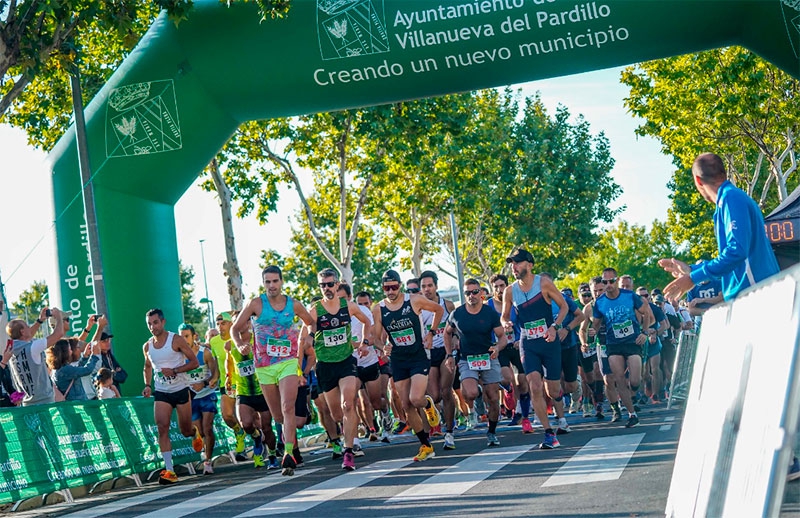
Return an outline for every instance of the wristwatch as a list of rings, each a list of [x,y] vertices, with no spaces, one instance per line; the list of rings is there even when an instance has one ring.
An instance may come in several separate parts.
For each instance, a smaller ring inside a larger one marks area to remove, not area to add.
[[[552,325],[553,328],[557,331],[561,329],[562,329],[563,326],[554,322]]]

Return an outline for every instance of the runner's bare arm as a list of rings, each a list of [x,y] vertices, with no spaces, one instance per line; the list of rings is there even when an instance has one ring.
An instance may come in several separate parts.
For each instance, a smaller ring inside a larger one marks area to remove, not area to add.
[[[179,373],[184,373],[199,367],[199,363],[193,350],[186,340],[179,335],[173,335],[172,349],[177,352],[181,352],[186,358],[188,362],[182,365],[172,369],[166,368],[162,368],[162,372],[166,376],[174,376]]]
[[[215,389],[218,385],[220,374],[218,363],[213,353],[209,347],[202,347],[204,362],[208,367],[211,372],[211,376],[207,382],[208,386]]]
[[[513,324],[511,321],[511,310],[513,303],[512,299],[513,295],[512,286],[510,285],[505,288],[503,296],[503,303],[501,319],[501,323],[506,330],[513,330]]]
[[[249,353],[250,346],[249,342],[244,335],[246,335],[249,329],[251,317],[260,315],[262,308],[262,299],[258,297],[250,300],[240,313],[237,316],[235,321],[230,330],[230,334],[236,347],[243,354]]]
[[[144,364],[143,370],[144,388],[141,394],[145,397],[150,397],[152,390],[151,385],[153,372],[152,365],[150,361],[147,353],[149,348],[149,341],[143,344]]]

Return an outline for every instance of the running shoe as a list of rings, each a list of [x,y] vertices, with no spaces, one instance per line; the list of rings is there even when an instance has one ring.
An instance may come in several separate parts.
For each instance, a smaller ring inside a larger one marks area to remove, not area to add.
[[[441,428],[441,424],[431,427],[430,435],[433,437],[437,437],[443,435]]]
[[[209,475],[214,474],[213,468],[211,463],[209,462],[204,462],[203,471],[203,475]]]
[[[499,446],[500,442],[495,433],[487,433],[487,440],[488,446]]]
[[[598,403],[595,408],[595,416],[597,420],[601,420],[605,419],[605,417],[603,413],[603,408],[602,403]]]
[[[514,426],[519,425],[522,419],[522,415],[521,413],[517,413],[515,412],[510,422],[509,423],[510,426]]]
[[[354,453],[345,452],[343,456],[342,469],[346,471],[353,471],[356,469],[354,459]]]
[[[586,418],[590,418],[594,416],[595,416],[594,410],[590,401],[586,401],[583,405],[583,417]]]
[[[383,430],[380,437],[380,441],[384,443],[390,443],[389,434],[386,430]]]
[[[285,452],[285,444],[279,440],[276,444],[276,448],[277,456],[282,458],[284,456]]]
[[[170,470],[164,470],[160,471],[159,480],[159,484],[164,485],[174,484],[174,483],[178,482],[178,478],[175,472]]]
[[[452,450],[456,449],[456,447],[453,434],[448,432],[444,436],[444,449],[447,450]]]
[[[567,422],[565,418],[560,418],[556,432],[557,435],[567,434],[571,432],[572,431]]]
[[[540,449],[554,449],[559,447],[560,443],[554,433],[547,433],[546,431],[544,441],[539,445]]]
[[[426,395],[427,404],[425,410],[424,410],[429,424],[431,427],[435,427],[440,424],[440,417],[438,411],[435,406],[433,399],[428,395]]]
[[[281,467],[280,462],[278,461],[276,456],[269,456],[268,463],[268,470],[273,470],[282,468]]]
[[[421,445],[418,453],[413,459],[414,462],[421,462],[429,459],[435,457],[435,452],[433,446]]]
[[[402,421],[398,421],[393,428],[391,433],[394,435],[399,435],[403,433],[408,429],[408,425],[404,422]]]
[[[199,429],[196,425],[194,428],[195,434],[191,444],[194,451],[199,453],[203,451],[204,441]]]
[[[353,447],[353,455],[356,457],[360,457],[365,455],[365,453],[362,448],[360,444],[354,444]]]
[[[340,442],[334,442],[333,445],[331,458],[332,460],[336,460],[343,457],[343,451],[342,446]]]
[[[285,454],[281,465],[282,471],[282,476],[293,476],[296,468],[297,468],[296,462],[292,456],[288,454]]]
[[[234,430],[236,442],[235,449],[235,454],[242,454],[245,449],[245,434],[244,430],[240,427],[238,431]]]
[[[301,468],[304,464],[304,460],[299,450],[299,448],[295,448],[293,451],[292,455],[294,459],[296,464],[296,468]]]
[[[255,468],[265,467],[264,466],[263,454],[255,454],[254,452],[253,459],[253,463]]]
[[[612,407],[612,417],[611,422],[614,423],[620,421],[622,417],[622,415],[621,411],[616,409]]]
[[[800,460],[796,457],[794,457],[789,469],[786,481],[789,482],[800,479]]]
[[[473,429],[478,426],[478,416],[476,412],[471,412],[468,417],[468,419],[466,429],[469,430]]]
[[[632,415],[628,420],[625,426],[627,428],[631,428],[639,425],[639,420],[637,416],[636,415]]]
[[[384,432],[390,432],[392,428],[393,422],[391,416],[388,411],[385,413],[381,412],[382,416],[381,417],[381,426]]]
[[[534,429],[531,423],[530,419],[526,418],[521,419],[522,433],[527,434],[533,433]]]

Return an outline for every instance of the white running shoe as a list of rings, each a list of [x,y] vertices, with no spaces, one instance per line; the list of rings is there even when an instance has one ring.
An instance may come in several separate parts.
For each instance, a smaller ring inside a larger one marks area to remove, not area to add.
[[[444,449],[447,450],[452,450],[456,449],[456,447],[453,434],[448,432],[444,436]]]

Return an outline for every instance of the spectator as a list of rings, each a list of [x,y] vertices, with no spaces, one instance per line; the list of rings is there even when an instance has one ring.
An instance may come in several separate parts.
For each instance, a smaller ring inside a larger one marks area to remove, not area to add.
[[[54,385],[63,395],[65,401],[75,401],[86,400],[87,396],[81,383],[80,378],[92,373],[95,366],[99,361],[99,345],[95,342],[86,345],[82,358],[77,366],[71,364],[72,342],[76,342],[77,338],[61,339],[47,349],[47,364],[52,370],[51,377]]]
[[[114,384],[114,371],[104,367],[99,369],[95,377],[96,391],[98,399],[104,400],[121,397],[117,388]]]
[[[111,338],[113,338],[113,334],[109,334],[106,332],[102,332],[99,339],[99,343],[101,354],[101,366],[106,368],[112,372],[113,384],[119,394],[120,385],[126,381],[128,374],[122,367],[115,357],[112,352],[112,347]]]
[[[15,392],[12,380],[11,373],[8,363],[13,354],[11,347],[5,347],[0,364],[0,407],[11,407],[15,406],[11,399],[11,394]]]
[[[90,373],[81,377],[78,382],[82,384],[84,392],[86,396],[85,399],[90,400],[98,399],[95,389],[95,384],[94,377],[100,367],[99,361]],[[77,367],[82,367],[83,356],[86,345],[78,336],[75,340],[70,340],[71,354],[69,361],[70,365]]]
[[[22,406],[28,406],[39,404],[45,404],[54,402],[54,392],[45,361],[45,350],[60,340],[64,335],[64,325],[61,311],[56,308],[51,310],[45,306],[41,312],[35,323],[30,326],[24,320],[16,319],[10,321],[6,327],[6,331],[12,341],[12,356],[9,363],[15,387],[21,392],[25,394],[22,400]],[[53,316],[55,323],[52,334],[45,338],[33,339],[37,332],[47,316]]]

